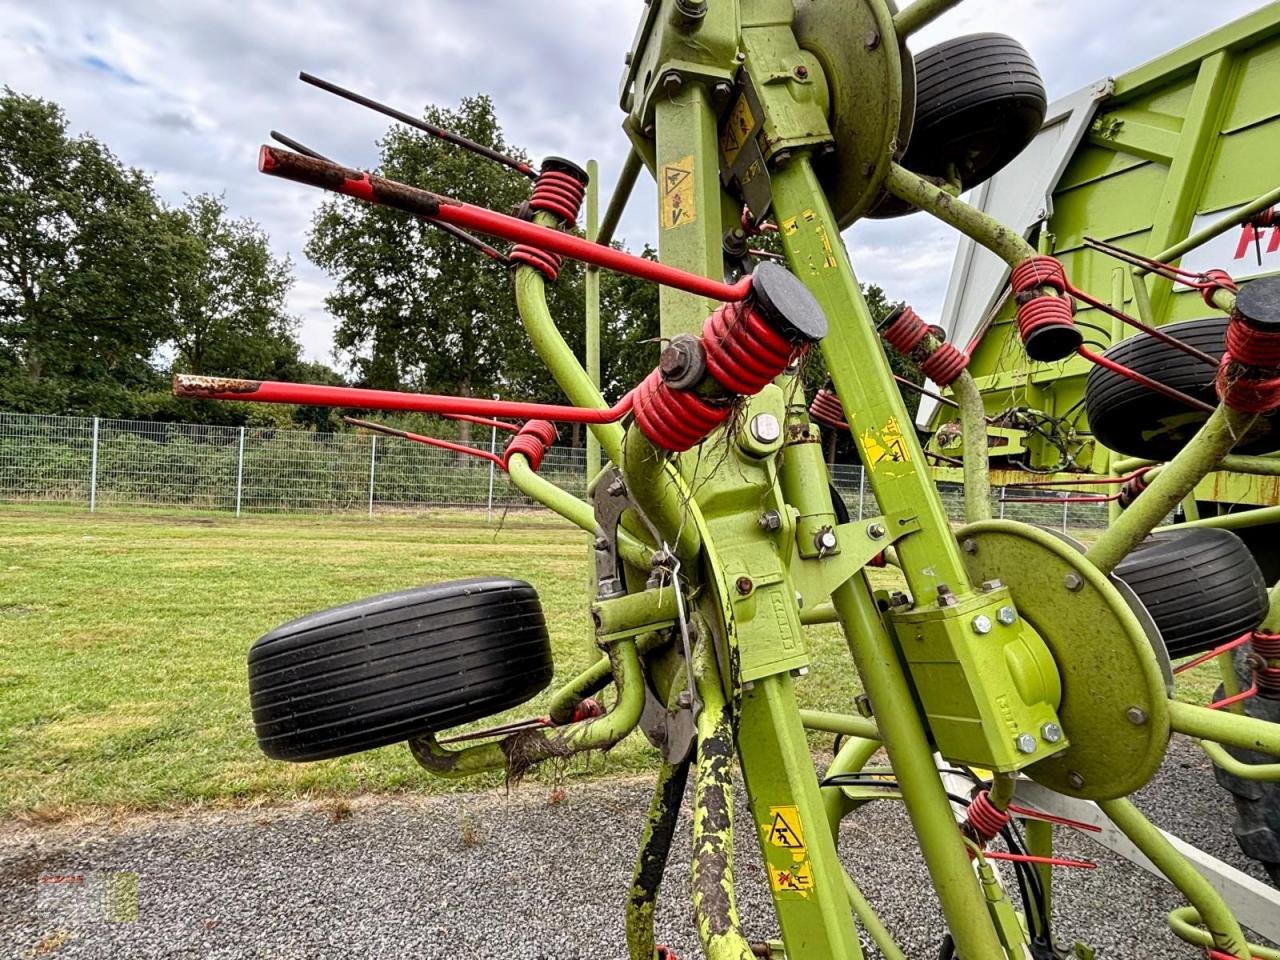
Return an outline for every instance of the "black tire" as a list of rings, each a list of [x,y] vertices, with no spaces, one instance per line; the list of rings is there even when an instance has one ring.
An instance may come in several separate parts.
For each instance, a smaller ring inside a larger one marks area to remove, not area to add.
[[[1172,660],[1211,649],[1256,628],[1268,611],[1269,599],[1260,569],[1243,542],[1230,531],[1211,528],[1193,528],[1153,533],[1114,569],[1115,575],[1133,589],[1158,626]]]
[[[1164,461],[1176,455],[1208,418],[1208,414],[1159,393],[1120,374],[1096,365],[1088,375],[1085,390],[1086,414],[1094,438],[1105,447],[1128,456]],[[1218,401],[1214,386],[1217,368],[1143,333],[1107,349],[1104,356],[1149,378],[1214,406]],[[1227,320],[1226,316],[1174,323],[1160,329],[1218,360],[1224,351]],[[1238,454],[1258,454],[1280,449],[1280,419],[1273,414],[1263,417],[1235,449]]]
[[[426,732],[451,728],[522,704],[547,686],[554,670],[547,627],[536,591],[524,581],[496,578],[449,582],[364,599],[289,622],[258,639],[248,654],[249,685],[255,729],[261,750],[273,759],[296,761],[321,760],[396,743]]]
[[[982,184],[1013,160],[1030,144],[1042,127],[1047,108],[1047,97],[1039,71],[1026,49],[1014,38],[994,33],[968,35],[948,40],[915,56],[916,82],[916,114],[909,145],[900,162],[905,168],[925,176],[947,179],[953,167],[966,191]],[[888,196],[869,215],[882,218],[911,213],[915,208]]]
[[[1264,782],[1240,779],[1215,767],[1215,776],[1219,784],[1232,795],[1236,813],[1233,832],[1243,853],[1260,864],[1276,887],[1280,887],[1280,782]],[[1246,715],[1274,723],[1280,723],[1280,701],[1253,696],[1243,702]],[[1276,762],[1276,757],[1234,747],[1226,747],[1227,751],[1239,761],[1250,764],[1271,764]],[[1245,652],[1239,649],[1236,653],[1236,672],[1243,689],[1247,689],[1252,679]],[[1215,698],[1223,697],[1223,689],[1219,687]]]

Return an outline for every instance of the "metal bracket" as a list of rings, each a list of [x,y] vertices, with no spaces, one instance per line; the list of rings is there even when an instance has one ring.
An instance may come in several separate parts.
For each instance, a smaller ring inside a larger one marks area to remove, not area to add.
[[[896,513],[838,525],[829,530],[834,536],[836,545],[831,552],[808,558],[801,556],[797,561],[802,569],[817,570],[816,581],[823,599],[865,567],[888,547],[907,535],[920,529],[918,517],[912,513]]]

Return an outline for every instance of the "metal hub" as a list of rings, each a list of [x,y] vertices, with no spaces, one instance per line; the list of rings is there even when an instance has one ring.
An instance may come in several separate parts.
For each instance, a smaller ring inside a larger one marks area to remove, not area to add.
[[[1146,632],[1115,585],[1087,561],[1081,549],[1044,530],[1011,521],[991,520],[965,526],[958,534],[969,574],[974,583],[998,577],[1010,588],[1020,615],[1026,618],[1043,638],[1057,664],[1063,691],[1059,714],[1069,748],[1024,770],[1032,779],[1062,794],[1099,801],[1125,796],[1147,783],[1163,760],[1170,729],[1164,678]]]
[[[834,214],[842,230],[864,214],[882,197],[881,186],[891,161],[901,156],[908,143],[915,114],[915,73],[913,57],[898,41],[892,22],[894,5],[884,0],[795,0],[796,15],[793,29],[799,46],[819,59],[828,83],[830,104],[829,120],[836,150],[816,165]]]

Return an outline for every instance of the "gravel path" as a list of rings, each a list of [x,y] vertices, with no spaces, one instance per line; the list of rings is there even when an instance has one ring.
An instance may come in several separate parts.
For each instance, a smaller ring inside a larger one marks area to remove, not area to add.
[[[574,784],[558,803],[543,786],[527,785],[511,791],[419,798],[363,799],[345,808],[305,805],[281,809],[138,818],[113,826],[0,827],[0,958],[190,958],[300,960],[438,958],[589,960],[623,958],[622,905],[651,785],[643,779]],[[1086,939],[1106,958],[1193,958],[1201,955],[1170,935],[1162,917],[1179,902],[1173,889],[1085,841],[1064,838],[1063,850],[1100,861],[1097,872],[1065,871],[1057,888],[1058,936]],[[841,851],[867,894],[912,958],[933,958],[941,935],[938,912],[899,805],[883,801],[845,821]],[[1178,738],[1158,778],[1136,799],[1158,823],[1230,862],[1247,867],[1229,831],[1230,805],[1198,749]],[[63,907],[37,898],[38,875],[134,870],[139,876],[139,918],[132,924],[77,920]],[[690,918],[688,815],[673,854],[658,920],[659,936],[687,958],[699,956]],[[754,840],[741,818],[737,862],[739,903],[749,937],[774,935],[771,908]]]

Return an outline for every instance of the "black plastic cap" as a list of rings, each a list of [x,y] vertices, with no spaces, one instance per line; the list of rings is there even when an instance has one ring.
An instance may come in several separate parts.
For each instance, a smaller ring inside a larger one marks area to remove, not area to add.
[[[1025,352],[1030,359],[1041,362],[1053,362],[1060,361],[1074,354],[1083,343],[1083,335],[1076,327],[1063,324],[1046,326],[1034,330],[1026,339],[1024,345]]]
[[[1265,332],[1280,332],[1280,275],[1254,280],[1242,286],[1237,295],[1235,311],[1248,325]]]
[[[540,169],[542,171],[555,171],[570,175],[584,185],[589,184],[589,176],[584,169],[571,161],[560,157],[550,156],[543,160]]]
[[[786,268],[770,260],[759,264],[754,268],[752,294],[754,306],[771,326],[784,337],[797,344],[816,342],[826,336],[828,329],[827,319],[820,305],[805,285]]]

